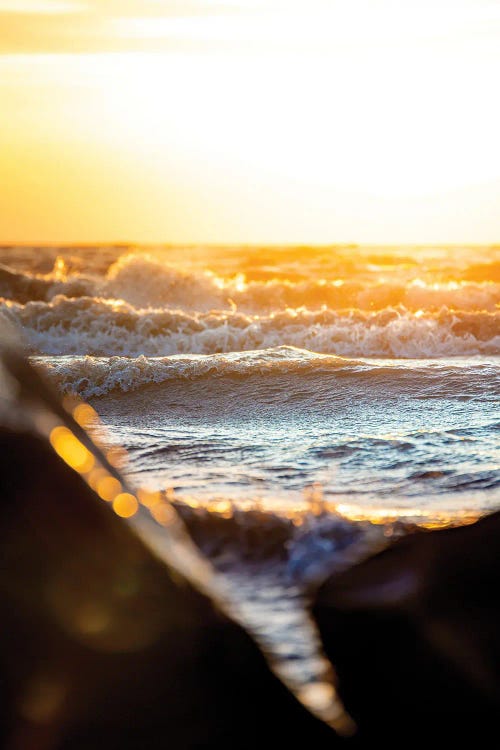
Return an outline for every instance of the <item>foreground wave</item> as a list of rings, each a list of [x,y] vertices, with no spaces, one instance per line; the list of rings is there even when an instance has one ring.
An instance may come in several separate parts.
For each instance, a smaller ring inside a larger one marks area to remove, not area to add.
[[[344,377],[364,377],[373,388],[378,384],[395,387],[402,381],[409,394],[418,392],[422,387],[438,388],[439,394],[453,393],[458,384],[463,389],[464,370],[476,378],[470,378],[470,388],[474,388],[478,377],[482,398],[489,396],[488,382],[492,388],[492,395],[497,394],[498,363],[494,361],[397,361],[365,361],[326,355],[283,345],[272,349],[211,355],[179,355],[168,357],[70,357],[34,357],[33,361],[48,374],[61,392],[67,394],[73,393],[88,399],[114,392],[130,392],[152,384],[203,379],[230,379],[257,376],[295,376],[294,389],[304,376],[338,375]]]
[[[120,476],[114,499],[92,491],[95,463],[75,464],[71,445],[90,446],[88,437],[27,367],[9,354],[5,361],[11,377],[3,384],[2,397],[22,417],[16,399],[23,398],[23,417],[44,433],[44,439],[28,430],[0,425],[2,454],[9,457],[2,474],[5,511],[1,516],[0,535],[6,555],[0,570],[0,582],[5,601],[1,647],[3,714],[0,736],[9,747],[47,747],[55,741],[70,750],[86,747],[157,750],[168,736],[172,747],[255,747],[264,741],[273,746],[350,747],[398,746],[411,733],[421,746],[431,736],[446,743],[483,744],[496,730],[499,705],[498,641],[500,573],[497,550],[500,522],[498,513],[467,527],[405,535],[394,544],[394,526],[377,532],[375,544],[365,542],[365,528],[345,520],[315,516],[301,535],[277,518],[269,519],[272,537],[296,542],[287,558],[293,572],[304,573],[318,557],[318,547],[336,574],[304,598],[302,589],[285,588],[282,578],[250,575],[235,577],[233,610],[215,598],[217,578],[183,533],[182,546],[206,573],[195,582],[190,569],[174,563],[176,516],[165,497],[121,493],[128,480]],[[242,533],[237,518],[223,516],[223,526],[206,512],[202,520],[185,507],[193,532],[216,533],[215,544],[238,543]],[[338,736],[311,716],[274,676],[254,642],[236,622],[234,611],[265,651],[272,665],[302,701],[337,730]],[[319,629],[321,642],[336,672],[326,668],[309,616],[311,610]],[[54,432],[63,429],[70,438],[65,450],[52,441]],[[260,543],[265,519],[255,518],[253,541]],[[101,450],[91,444],[88,456],[107,466]],[[123,513],[123,498],[133,502],[133,512]],[[349,554],[358,539],[362,556]],[[250,615],[238,599],[247,596]],[[293,680],[301,661],[301,682]],[[117,472],[109,464],[107,480]],[[274,641],[268,625],[275,620]],[[392,708],[388,734],[387,706]]]

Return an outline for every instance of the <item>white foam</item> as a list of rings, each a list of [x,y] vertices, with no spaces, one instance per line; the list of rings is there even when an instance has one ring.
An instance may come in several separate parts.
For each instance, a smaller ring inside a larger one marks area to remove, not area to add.
[[[402,374],[408,388],[407,372],[412,374],[412,387],[428,386],[431,381],[436,385],[436,376],[440,384],[440,392],[454,392],[456,375],[463,385],[462,367],[467,367],[470,373],[473,366],[479,377],[498,372],[498,364],[482,359],[474,364],[469,360],[435,360],[423,362],[419,365],[413,361],[386,363],[386,360],[360,360],[331,356],[290,347],[282,346],[274,349],[211,355],[176,355],[169,357],[93,357],[89,356],[69,357],[34,357],[33,361],[46,372],[62,393],[78,394],[84,398],[100,397],[114,391],[129,392],[150,384],[157,384],[173,381],[187,381],[205,378],[215,378],[286,375],[297,377],[315,374],[323,376],[327,374],[341,373],[345,376],[364,377],[368,374],[367,386],[373,387],[377,384],[386,389]]]
[[[192,380],[208,376],[213,377],[258,375],[308,372],[322,368],[334,369],[351,368],[360,364],[350,360],[313,353],[287,347],[280,347],[273,350],[213,355],[181,355],[164,358],[149,358],[142,356],[133,359],[125,357],[97,358],[88,356],[67,358],[34,358],[35,363],[46,371],[62,393],[75,393],[87,398],[102,396],[115,390],[127,392],[152,383],[162,383],[174,380]]]
[[[103,283],[97,291],[101,296],[122,299],[138,308],[178,307],[184,309],[207,310],[227,304],[227,298],[223,294],[215,276],[207,272],[195,273],[186,272],[172,266],[166,265],[147,255],[138,255],[130,254],[122,257],[111,266]]]
[[[269,314],[273,311],[304,307],[317,310],[323,306],[330,310],[353,309],[371,311],[400,306],[411,312],[424,311],[436,312],[443,307],[465,311],[495,311],[500,301],[500,284],[492,282],[477,282],[469,281],[432,283],[417,279],[409,279],[402,269],[389,278],[367,273],[345,279],[322,279],[313,274],[310,279],[293,281],[280,278],[247,282],[243,274],[222,278],[207,270],[187,270],[161,261],[144,253],[127,253],[112,264],[104,276],[84,274],[75,269],[70,272],[59,258],[52,272],[44,275],[21,273],[5,268],[0,270],[0,294],[25,303],[29,299],[50,300],[62,294],[68,297],[90,296],[99,299],[121,299],[137,309],[180,309],[193,312],[206,312],[212,309],[231,310],[235,307],[244,312]]]
[[[183,353],[207,354],[273,348],[284,345],[332,355],[351,357],[392,357],[415,358],[484,355],[500,354],[500,312],[473,312],[455,311],[444,308],[438,313],[413,313],[402,308],[384,310],[380,312],[290,309],[265,315],[246,314],[233,309],[204,312],[187,312],[171,308],[138,310],[127,303],[86,297],[71,299],[59,294],[51,302],[3,303],[11,318],[21,325],[32,348],[40,353],[55,355],[132,356],[165,356]]]

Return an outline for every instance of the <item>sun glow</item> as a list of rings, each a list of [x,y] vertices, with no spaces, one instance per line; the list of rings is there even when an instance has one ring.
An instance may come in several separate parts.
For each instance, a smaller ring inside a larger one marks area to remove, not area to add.
[[[6,239],[71,239],[122,238],[148,241],[295,242],[358,241],[362,242],[493,241],[500,227],[496,209],[500,190],[500,156],[496,145],[500,119],[500,107],[493,93],[500,71],[500,13],[489,3],[409,3],[403,8],[391,3],[345,2],[283,3],[273,0],[266,4],[197,5],[199,13],[161,15],[162,2],[155,4],[158,15],[142,12],[143,4],[130,2],[128,14],[80,13],[86,54],[57,54],[0,55],[0,104],[9,114],[1,129],[2,173],[10,194],[1,195],[0,232]],[[66,39],[72,27],[64,26],[62,7],[56,30]],[[60,3],[37,3],[51,19]]]
[[[0,13],[6,13],[10,12],[18,14],[41,14],[56,15],[68,13],[77,13],[86,9],[86,5],[82,2],[58,0],[0,0]]]

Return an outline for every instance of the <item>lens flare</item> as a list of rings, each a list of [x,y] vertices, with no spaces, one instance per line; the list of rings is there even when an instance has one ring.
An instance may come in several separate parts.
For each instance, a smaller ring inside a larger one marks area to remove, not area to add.
[[[106,475],[98,481],[96,488],[97,493],[104,501],[111,502],[122,492],[122,485],[116,478]]]
[[[89,472],[93,468],[95,461],[93,456],[77,438],[73,435],[69,429],[63,426],[58,426],[53,429],[50,434],[50,441],[54,449],[63,460],[72,468],[81,473]]]
[[[114,498],[113,503],[113,509],[117,515],[123,518],[131,518],[137,512],[139,505],[137,499],[131,493],[121,493]]]

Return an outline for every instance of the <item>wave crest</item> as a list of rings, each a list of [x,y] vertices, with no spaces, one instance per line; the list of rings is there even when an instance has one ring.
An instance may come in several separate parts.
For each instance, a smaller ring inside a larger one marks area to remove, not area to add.
[[[131,254],[122,257],[109,268],[103,287],[100,291],[101,296],[123,299],[138,308],[176,307],[186,309],[207,310],[217,307],[224,307],[227,303],[215,276],[207,272],[194,274],[164,264],[149,256]]]
[[[97,299],[122,300],[138,309],[179,309],[195,312],[206,312],[212,309],[230,310],[236,307],[243,312],[269,314],[274,311],[298,308],[340,310],[350,308],[370,312],[392,307],[402,307],[411,312],[423,311],[436,312],[443,308],[466,311],[496,311],[500,298],[500,283],[473,279],[456,282],[433,283],[405,276],[381,277],[375,274],[340,278],[319,278],[297,279],[275,278],[249,281],[242,273],[223,278],[207,270],[183,270],[143,253],[130,253],[121,257],[110,266],[104,275],[90,275],[68,267],[58,258],[52,272],[44,275],[25,273],[0,266],[0,296],[23,303],[33,300],[49,302],[59,295],[74,298],[89,296]]]
[[[379,312],[289,309],[264,315],[247,314],[234,309],[228,311],[188,312],[171,308],[139,310],[127,303],[89,297],[71,298],[59,294],[50,302],[29,302],[25,304],[5,302],[1,305],[23,328],[32,349],[48,355],[85,354],[96,356],[165,356],[183,353],[208,354],[273,348],[284,345],[332,355],[351,357],[392,357],[417,358],[500,354],[500,312],[472,312],[443,309],[437,313],[412,313],[402,308],[390,308]]]
[[[453,395],[460,385],[464,393],[463,376],[460,363],[452,364],[447,360],[440,364],[416,366],[414,361],[410,367],[401,364],[364,361],[333,356],[282,346],[273,349],[212,355],[177,355],[170,357],[149,358],[144,356],[134,358],[122,357],[34,357],[34,361],[50,378],[62,393],[79,395],[86,399],[103,396],[114,391],[129,392],[149,385],[169,382],[223,379],[236,379],[252,377],[285,376],[301,377],[334,375],[349,378],[360,378],[364,388],[382,387],[386,392],[388,385],[397,391],[397,382],[408,393],[424,398]],[[498,397],[498,368],[491,364],[477,363],[473,369],[480,382],[489,376],[489,386],[482,389],[482,399]],[[293,393],[292,381],[288,381],[287,394]],[[473,392],[477,382],[475,376],[470,384]]]
[[[195,380],[207,377],[243,377],[253,375],[264,375],[313,372],[321,369],[336,370],[347,367],[351,368],[357,364],[351,360],[317,354],[288,347],[279,347],[273,350],[214,355],[190,356],[184,355],[160,358],[149,358],[142,356],[133,359],[125,357],[97,358],[89,356],[67,359],[35,360],[39,366],[46,371],[62,393],[78,394],[84,398],[99,397],[116,390],[128,392],[149,384],[178,380]]]

